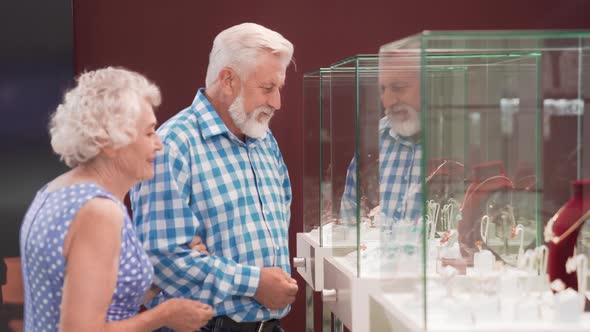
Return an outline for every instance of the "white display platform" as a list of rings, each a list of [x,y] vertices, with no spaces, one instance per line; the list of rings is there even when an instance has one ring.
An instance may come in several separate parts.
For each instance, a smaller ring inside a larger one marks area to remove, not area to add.
[[[515,318],[506,310],[502,310],[499,316],[489,315],[488,317],[482,316],[482,306],[467,303],[451,304],[451,300],[437,305],[430,304],[428,316],[427,331],[442,332],[460,332],[464,331],[493,332],[538,332],[553,331],[557,332],[590,331],[590,313],[583,313],[581,318],[577,323],[571,324],[555,323],[554,313],[550,306],[543,306],[539,307],[540,312],[527,317]],[[424,331],[423,301],[416,298],[416,294],[391,291],[391,292],[374,291],[370,296],[370,320],[381,327],[380,331],[410,332],[420,332]],[[449,309],[450,305],[456,305],[454,319],[449,318]],[[536,294],[550,299],[551,294]],[[474,322],[474,315],[479,315],[479,322]]]
[[[413,287],[416,282],[416,274],[396,274],[395,278],[392,278],[392,274],[383,274],[379,276],[372,274],[372,277],[357,277],[355,269],[351,268],[344,257],[326,257],[324,264],[324,291],[330,290],[336,294],[332,302],[324,300],[324,303],[335,316],[341,320],[343,324],[353,332],[376,331],[388,331],[385,327],[376,325],[369,318],[369,293],[380,291],[386,284],[388,289],[396,289],[400,291],[406,290]]]
[[[296,268],[297,271],[311,287],[314,291],[321,291],[324,287],[324,257],[328,257],[334,255],[345,255],[354,250],[354,246],[351,242],[345,243],[341,243],[337,246],[325,247],[321,247],[319,241],[319,233],[297,233],[297,258],[303,258],[305,266]]]
[[[318,228],[310,232],[297,234],[297,253],[296,258],[304,259],[304,267],[297,267],[296,270],[315,291],[320,291],[323,289],[324,271],[323,267],[324,257],[340,256],[344,256],[354,251],[357,245],[356,236],[356,228],[330,224],[323,225],[323,240],[320,247],[320,233]],[[361,232],[361,237],[363,240],[368,239],[378,238],[379,234],[377,229],[368,229]]]

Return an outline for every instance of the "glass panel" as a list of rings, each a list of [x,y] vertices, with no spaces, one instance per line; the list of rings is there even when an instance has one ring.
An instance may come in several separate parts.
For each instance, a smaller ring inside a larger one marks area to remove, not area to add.
[[[320,167],[321,185],[320,189],[321,207],[321,212],[320,245],[323,247],[332,246],[331,228],[337,224],[337,214],[334,213],[333,191],[332,182],[332,130],[331,87],[331,72],[328,68],[320,71],[320,130],[321,134],[320,151]],[[326,231],[323,230],[325,225]]]
[[[303,82],[303,144],[303,189],[305,194],[303,197],[303,210],[304,232],[319,231],[320,221],[320,148],[320,104],[321,100],[320,89],[320,71],[315,71],[304,75]]]
[[[428,54],[424,55],[424,75],[426,79],[424,101],[427,124],[434,120],[442,131],[425,131],[427,164],[435,164],[432,160],[454,160],[463,164],[463,174],[467,176],[461,190],[457,191],[445,202],[438,203],[434,197],[427,197],[428,204],[433,204],[440,212],[433,218],[435,224],[441,220],[455,220],[440,234],[440,239],[456,237],[457,241],[441,243],[431,231],[428,244],[442,247],[441,264],[450,274],[455,273],[478,277],[484,269],[494,270],[493,259],[510,267],[516,267],[518,258],[523,255],[525,249],[536,247],[537,223],[535,214],[526,213],[530,208],[534,213],[537,193],[535,189],[536,169],[536,104],[538,88],[538,54],[456,54]],[[485,307],[498,302],[497,289],[486,289],[489,280],[475,278],[470,286],[455,291],[458,296],[469,296],[469,301],[480,302]],[[437,324],[433,319],[444,308],[433,304],[442,302],[448,295],[440,292],[431,292],[427,298],[428,325]],[[515,183],[528,177],[534,180],[521,191],[515,187]],[[443,133],[460,128],[463,134],[457,141]],[[427,182],[428,195],[441,191],[435,182]],[[462,202],[458,210],[460,214],[449,217],[449,210],[457,211],[454,202]],[[445,150],[463,152],[463,156],[455,157]],[[473,316],[484,315],[488,307],[481,311],[473,310]],[[446,114],[448,120],[441,125],[439,119]],[[441,155],[433,154],[442,147],[446,147]],[[487,265],[481,265],[482,257],[488,260]],[[430,142],[437,142],[434,148],[429,147]],[[433,179],[436,174],[428,174],[427,178]],[[512,103],[502,102],[507,100],[519,100]],[[432,112],[437,107],[440,111]]]
[[[424,316],[424,288],[425,258],[430,256],[425,250],[424,196],[423,189],[424,173],[423,169],[424,137],[421,133],[425,127],[421,116],[423,108],[421,98],[422,79],[419,53],[415,50],[407,52],[382,52],[379,57],[379,76],[380,104],[384,114],[380,120],[379,140],[380,152],[380,181],[382,229],[381,240],[384,251],[380,258],[384,280],[382,281],[385,289],[392,287],[406,292],[389,297],[399,311],[411,316],[414,321],[421,321]],[[436,125],[430,125],[428,129],[435,129]],[[393,282],[388,284],[387,278]]]
[[[357,60],[358,127],[359,133],[359,140],[357,157],[358,163],[358,188],[360,199],[360,244],[358,249],[359,253],[359,276],[369,278],[379,278],[386,274],[390,274],[398,268],[392,259],[395,248],[388,246],[392,233],[392,226],[399,223],[403,216],[404,210],[398,209],[398,198],[391,190],[392,182],[388,186],[387,179],[391,177],[390,167],[392,159],[384,152],[390,148],[389,132],[384,125],[384,119],[383,104],[381,98],[381,64],[378,56],[359,56]]]
[[[358,167],[351,161],[356,154],[359,141],[358,136],[356,105],[357,101],[356,88],[356,58],[346,60],[330,69],[329,88],[326,92],[326,99],[325,109],[330,113],[330,135],[329,139],[330,159],[330,164],[326,166],[331,175],[330,180],[331,200],[328,223],[324,223],[322,228],[324,232],[324,245],[335,247],[345,247],[350,248],[350,254],[345,254],[341,259],[350,270],[351,274],[358,275],[358,254],[354,249],[358,247],[358,236],[357,229],[359,212],[357,208],[359,200],[356,184],[349,181],[358,173]]]

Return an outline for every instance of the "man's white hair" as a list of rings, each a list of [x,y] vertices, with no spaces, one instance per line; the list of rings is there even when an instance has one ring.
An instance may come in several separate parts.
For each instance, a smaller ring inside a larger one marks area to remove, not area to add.
[[[214,40],[212,49],[210,55],[206,78],[206,88],[215,82],[221,70],[226,67],[229,67],[236,71],[241,78],[244,78],[248,73],[256,64],[257,58],[262,51],[267,51],[277,55],[281,60],[286,69],[292,58],[293,52],[293,45],[279,33],[257,24],[253,23],[244,23],[229,28],[219,33]]]
[[[120,148],[133,142],[137,134],[135,128],[140,115],[142,98],[154,107],[160,105],[161,97],[158,87],[138,73],[120,68],[107,67],[103,69],[87,72],[78,77],[76,86],[65,94],[64,101],[57,108],[51,117],[49,128],[52,148],[68,166],[72,168],[85,163],[97,156],[104,147]]]

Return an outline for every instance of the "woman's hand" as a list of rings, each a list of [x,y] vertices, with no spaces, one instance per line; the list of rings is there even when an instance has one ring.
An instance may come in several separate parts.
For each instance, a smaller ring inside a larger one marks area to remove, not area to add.
[[[208,252],[206,247],[199,236],[195,236],[195,237],[191,242],[189,245],[190,248],[195,251],[200,252],[198,253],[209,255],[209,252]]]
[[[145,293],[143,301],[143,304],[145,304],[150,301],[161,292],[160,288],[158,287],[154,284],[152,284],[146,293]]]
[[[162,305],[166,307],[166,314],[167,320],[164,326],[171,328],[176,331],[185,332],[191,332],[197,330],[208,323],[208,322],[213,316],[213,310],[211,306],[197,301],[180,298],[174,298],[164,302]]]

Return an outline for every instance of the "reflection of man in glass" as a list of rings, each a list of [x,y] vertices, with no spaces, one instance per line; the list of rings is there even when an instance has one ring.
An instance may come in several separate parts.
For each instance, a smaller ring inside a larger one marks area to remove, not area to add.
[[[361,198],[361,217],[369,217],[375,213],[376,204],[380,205],[379,210],[386,219],[380,221],[388,225],[403,220],[417,222],[422,214],[422,199],[420,173],[422,150],[420,143],[420,71],[418,55],[407,52],[381,52],[379,59],[379,77],[380,97],[385,115],[379,122],[379,169],[371,172],[361,166],[360,173],[363,177],[360,184]],[[348,169],[345,188],[341,208],[341,216],[345,222],[353,222],[356,215],[356,174],[357,160],[353,159]],[[371,193],[371,188],[376,188],[377,184],[379,200],[372,199],[377,193]],[[364,176],[372,173],[374,176]]]

